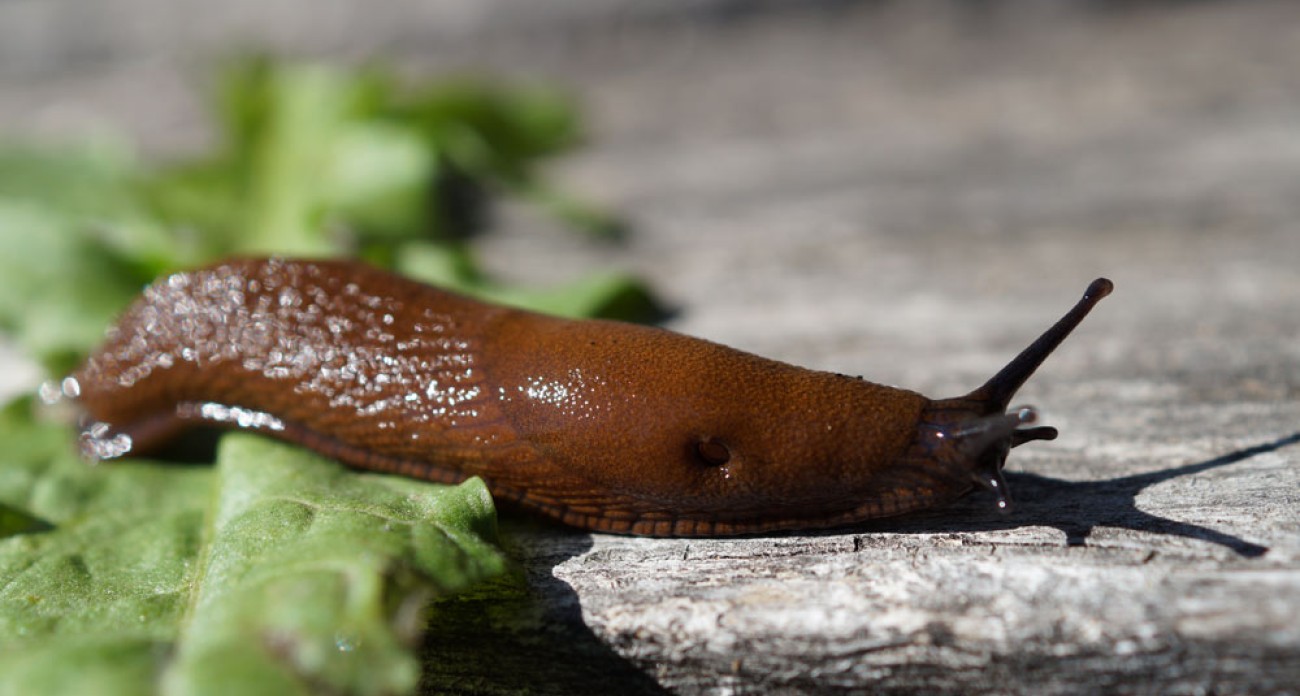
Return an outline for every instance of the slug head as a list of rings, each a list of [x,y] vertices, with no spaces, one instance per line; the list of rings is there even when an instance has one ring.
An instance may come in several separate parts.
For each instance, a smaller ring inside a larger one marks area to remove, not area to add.
[[[993,492],[1000,510],[1010,509],[1011,497],[1001,471],[1011,448],[1031,441],[1056,439],[1058,433],[1055,428],[1042,426],[1021,428],[1037,421],[1037,413],[1032,407],[1022,406],[1007,410],[1011,398],[1042,363],[1081,322],[1099,301],[1113,291],[1113,283],[1107,279],[1100,278],[1093,281],[1075,306],[985,384],[965,396],[934,401],[922,413],[916,437],[907,456],[935,463],[951,474]]]

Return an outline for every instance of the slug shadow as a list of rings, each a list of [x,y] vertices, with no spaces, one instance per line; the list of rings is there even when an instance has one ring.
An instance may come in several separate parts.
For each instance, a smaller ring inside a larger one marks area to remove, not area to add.
[[[1009,514],[979,513],[989,508],[985,496],[974,495],[943,512],[920,514],[899,518],[891,526],[887,520],[859,527],[859,531],[931,532],[940,531],[980,531],[1038,525],[1054,527],[1065,535],[1067,546],[1084,546],[1094,528],[1101,526],[1176,536],[1219,544],[1243,557],[1254,558],[1266,553],[1268,548],[1202,525],[1168,519],[1138,509],[1135,502],[1138,494],[1151,485],[1232,464],[1300,442],[1300,431],[1275,440],[1232,452],[1207,460],[1150,472],[1097,481],[1071,481],[1029,473],[1005,473],[1009,488],[1016,500]]]
[[[664,694],[669,692],[598,638],[583,620],[578,596],[570,585],[554,576],[556,566],[592,549],[591,535],[504,513],[501,518],[501,540],[515,566],[513,576],[481,591],[436,604],[420,654],[424,667],[420,694],[501,694],[558,695],[612,693],[623,695]]]

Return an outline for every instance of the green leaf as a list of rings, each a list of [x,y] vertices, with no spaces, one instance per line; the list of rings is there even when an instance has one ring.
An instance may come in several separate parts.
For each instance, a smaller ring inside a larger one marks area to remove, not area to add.
[[[144,693],[149,691],[183,611],[212,476],[210,471],[132,463],[117,467],[91,467],[72,451],[70,434],[64,426],[34,422],[24,401],[8,407],[0,418],[0,502],[57,524],[54,530],[0,539],[0,680],[0,693]]]
[[[0,199],[12,202],[25,202],[57,211],[62,215],[104,219],[129,215],[133,210],[127,191],[127,180],[123,177],[136,165],[130,149],[119,143],[102,139],[69,145],[37,147],[28,143],[0,141]]]
[[[430,183],[437,167],[436,154],[414,131],[396,124],[369,121],[354,122],[339,132],[331,157],[320,177],[320,194],[328,203],[331,217],[345,222],[361,239],[387,241],[419,237],[430,224]]]
[[[251,103],[246,110],[261,116],[247,133],[248,141],[234,143],[244,168],[245,201],[240,228],[228,231],[235,239],[234,252],[250,254],[279,253],[298,256],[317,256],[337,253],[328,236],[324,215],[326,202],[320,197],[319,174],[328,166],[335,143],[348,121],[353,87],[337,73],[325,69],[304,66],[293,68],[286,67],[258,73],[260,78],[244,89],[243,98]]]
[[[40,152],[21,147],[0,148],[0,329],[8,331],[27,352],[56,373],[69,369],[81,355],[102,339],[102,332],[111,316],[122,309],[156,271],[159,259],[167,254],[167,241],[156,226],[142,218],[129,197],[125,196],[124,178],[134,164],[121,149],[87,146]]]
[[[110,317],[126,306],[143,285],[110,249],[78,222],[29,205],[0,202],[0,328],[6,329],[28,354],[40,360],[54,375],[72,368],[77,360],[101,340]]]
[[[0,538],[25,533],[37,531],[44,531],[50,529],[50,525],[40,519],[19,510],[0,503]]]
[[[147,693],[160,682],[165,693],[312,693],[324,690],[351,693],[399,693],[413,690],[419,671],[409,642],[423,626],[423,604],[501,572],[505,563],[493,544],[494,512],[485,488],[476,480],[454,487],[352,472],[314,455],[252,435],[236,434],[222,440],[216,469],[137,462],[88,465],[77,457],[65,427],[34,421],[24,403],[0,413],[0,504],[30,520],[41,516],[57,526],[0,540],[0,693]]]
[[[309,693],[322,685],[350,693],[409,692],[418,680],[418,663],[405,646],[423,626],[421,610],[428,599],[453,593],[504,568],[498,552],[472,530],[490,532],[491,501],[480,481],[445,490],[415,481],[355,474],[291,447],[273,446],[250,436],[230,436],[221,445],[216,507],[182,634],[179,658],[163,681],[172,693]]]
[[[662,320],[669,311],[657,300],[644,282],[631,275],[619,273],[604,273],[591,275],[556,287],[540,291],[531,291],[515,288],[502,289],[490,298],[495,301],[545,313],[574,318],[590,317],[635,322],[653,322]]]
[[[412,243],[404,246],[396,261],[398,271],[410,277],[484,300],[553,315],[573,318],[590,317],[646,322],[662,319],[668,312],[655,298],[643,282],[629,275],[616,273],[597,274],[545,290],[525,289],[502,285],[472,271],[472,263],[467,260],[467,251],[462,245],[446,244]]]
[[[25,696],[29,694],[95,694],[105,696],[135,696],[154,692],[157,675],[168,658],[171,647],[167,642],[131,637],[124,631],[117,635],[96,635],[92,637],[67,636],[60,639],[10,648],[0,658],[0,696]]]
[[[625,240],[629,233],[626,221],[608,211],[552,188],[542,179],[535,177],[529,177],[517,183],[516,190],[521,197],[532,202],[575,229],[581,230],[597,238],[615,242]]]
[[[434,84],[403,99],[394,99],[387,111],[420,129],[465,169],[479,175],[513,181],[530,173],[537,162],[572,148],[579,139],[581,129],[579,116],[572,100],[556,90],[527,86],[509,88],[480,81],[460,80]]]
[[[415,242],[403,246],[394,261],[396,271],[408,277],[454,291],[481,297],[492,285],[490,280],[481,273],[469,247],[460,243],[437,243]]]

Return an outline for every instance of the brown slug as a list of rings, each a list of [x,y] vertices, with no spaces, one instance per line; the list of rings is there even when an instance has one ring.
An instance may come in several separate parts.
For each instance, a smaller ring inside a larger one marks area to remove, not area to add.
[[[726,535],[834,526],[946,504],[980,485],[993,491],[1003,508],[1010,500],[1000,471],[1011,447],[1057,435],[1050,427],[1018,428],[1035,420],[1032,408],[1005,411],[1013,394],[1113,286],[1107,279],[1096,279],[1075,307],[984,385],[964,396],[940,400],[838,374],[803,369],[662,329],[607,321],[561,319],[475,301],[351,261],[237,260],[168,277],[153,284],[108,333],[106,342],[62,387],[86,410],[83,450],[100,459],[153,450],[187,427],[204,424],[253,429],[308,447],[352,466],[444,482],[481,476],[497,498],[584,529],[648,535]]]

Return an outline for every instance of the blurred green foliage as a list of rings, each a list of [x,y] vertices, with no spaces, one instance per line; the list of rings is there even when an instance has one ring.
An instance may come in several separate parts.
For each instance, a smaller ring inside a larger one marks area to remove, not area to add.
[[[221,144],[210,154],[158,167],[141,165],[126,147],[100,143],[51,149],[19,145],[0,146],[0,326],[53,373],[65,372],[97,341],[104,326],[145,283],[162,274],[232,255],[353,256],[470,294],[554,314],[647,320],[660,311],[643,284],[623,274],[606,274],[540,293],[503,286],[484,274],[472,254],[471,239],[487,227],[495,201],[509,197],[537,206],[577,230],[597,238],[616,239],[623,231],[613,215],[554,190],[540,171],[544,161],[577,145],[582,127],[572,102],[559,92],[533,87],[508,87],[461,79],[406,88],[382,70],[344,71],[247,58],[224,71],[213,104]]]

